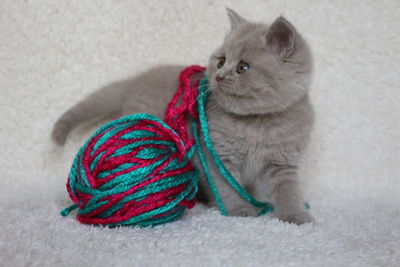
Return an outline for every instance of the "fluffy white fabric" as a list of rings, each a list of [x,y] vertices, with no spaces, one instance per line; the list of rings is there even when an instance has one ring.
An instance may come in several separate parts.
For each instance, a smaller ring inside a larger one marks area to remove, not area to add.
[[[2,176],[0,180],[0,265],[7,266],[221,266],[395,266],[400,264],[400,184],[399,180],[400,146],[400,74],[400,6],[398,0],[386,1],[277,1],[154,1],[112,0],[100,1],[2,0],[0,6],[0,122],[0,168]],[[219,45],[228,26],[224,6],[232,7],[245,17],[260,21],[270,22],[280,14],[285,15],[309,41],[315,55],[315,75],[312,94],[317,115],[317,123],[304,166],[305,185],[316,223],[302,226],[289,225],[267,216],[255,218],[223,217],[215,210],[199,206],[187,212],[180,221],[163,226],[145,229],[133,228],[110,229],[81,225],[71,216],[63,219],[58,212],[70,203],[65,188],[66,177],[75,152],[95,126],[76,131],[63,149],[55,147],[48,138],[52,125],[61,113],[85,95],[110,82],[128,77],[159,63],[206,64],[209,54]]]

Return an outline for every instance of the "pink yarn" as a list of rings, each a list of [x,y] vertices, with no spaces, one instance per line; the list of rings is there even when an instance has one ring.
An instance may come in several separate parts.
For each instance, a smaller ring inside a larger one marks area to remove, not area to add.
[[[194,74],[199,73],[204,73],[205,69],[204,67],[197,65],[192,65],[181,72],[179,78],[180,83],[177,91],[171,100],[167,107],[165,114],[164,120],[171,128],[175,130],[184,142],[187,150],[188,150],[193,146],[195,142],[193,137],[189,138],[188,134],[187,125],[187,119],[193,119],[198,120],[197,105],[196,99],[198,95],[198,89],[199,81],[195,81],[193,85],[191,78]]]

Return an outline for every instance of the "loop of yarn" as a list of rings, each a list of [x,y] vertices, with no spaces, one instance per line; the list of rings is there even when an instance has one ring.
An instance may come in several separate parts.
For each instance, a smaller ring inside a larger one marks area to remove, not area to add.
[[[194,74],[204,72],[205,68],[198,66],[192,66],[185,69],[180,75],[180,85],[173,99],[168,106],[165,118],[165,122],[149,114],[133,114],[110,122],[99,128],[87,142],[81,147],[74,160],[67,183],[68,193],[75,204],[63,210],[61,214],[65,216],[78,207],[77,219],[82,223],[113,226],[126,225],[151,226],[176,220],[181,216],[186,208],[192,208],[195,203],[195,196],[198,189],[199,171],[194,168],[190,160],[194,153],[194,138],[189,138],[185,120],[188,115],[196,116],[197,83],[191,85],[191,78]]]

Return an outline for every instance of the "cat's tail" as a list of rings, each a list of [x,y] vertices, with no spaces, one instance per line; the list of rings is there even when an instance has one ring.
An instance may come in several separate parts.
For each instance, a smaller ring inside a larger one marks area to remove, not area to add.
[[[51,136],[56,143],[60,145],[64,144],[70,132],[81,125],[102,117],[112,114],[118,116],[122,114],[123,99],[126,91],[128,89],[125,83],[114,83],[99,90],[91,94],[66,111],[56,122],[53,128]]]

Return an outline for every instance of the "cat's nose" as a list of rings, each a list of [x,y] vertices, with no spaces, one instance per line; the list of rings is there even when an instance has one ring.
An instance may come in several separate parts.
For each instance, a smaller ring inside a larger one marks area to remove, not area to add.
[[[224,78],[224,77],[217,75],[216,76],[216,81],[219,82],[225,79]]]

